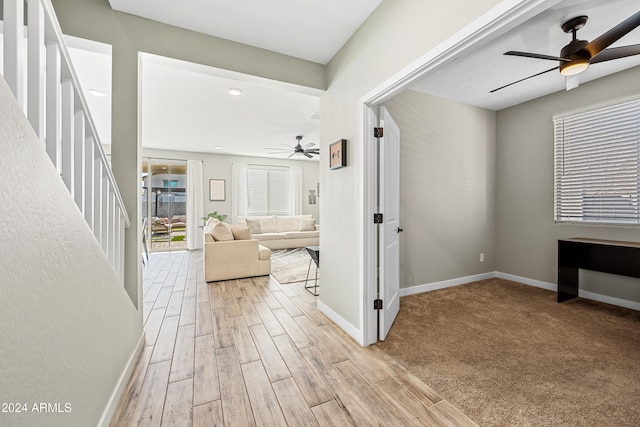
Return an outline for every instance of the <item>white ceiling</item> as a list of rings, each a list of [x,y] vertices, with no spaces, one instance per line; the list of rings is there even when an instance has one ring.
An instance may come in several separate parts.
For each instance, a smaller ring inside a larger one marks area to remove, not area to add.
[[[435,70],[414,87],[416,90],[492,110],[498,110],[565,89],[565,79],[557,72],[553,71],[516,84],[493,93],[489,91],[556,66],[558,62],[552,61],[502,55],[509,50],[522,51],[559,56],[561,48],[571,41],[571,35],[562,31],[560,25],[569,19],[581,15],[587,15],[589,19],[584,28],[578,31],[578,39],[591,41],[630,16],[640,11],[640,2],[636,0],[612,0],[605,2],[598,0],[565,0],[471,52],[467,52]],[[584,83],[640,64],[640,55],[592,65],[580,75],[580,82]],[[640,44],[640,26],[615,43],[611,47],[635,44]]]
[[[230,72],[143,54],[142,77],[142,147],[263,156],[268,152],[264,147],[294,146],[296,135],[304,135],[303,142],[319,142],[319,120],[310,117],[317,113],[320,92]],[[556,56],[571,37],[560,29],[561,22],[578,15],[589,15],[589,22],[577,33],[580,39],[591,40],[640,10],[638,0],[564,0],[530,20],[459,56],[429,73],[414,89],[472,105],[497,110],[564,89],[564,78],[554,71],[491,94],[490,90],[558,65],[552,61],[503,56],[504,52],[512,49]],[[259,0],[182,0],[178,2],[166,0],[109,0],[115,9],[325,64],[382,0],[275,0],[267,2]],[[100,88],[96,64],[110,69],[110,56],[103,53],[109,49],[103,45],[84,55],[71,51],[84,88]],[[592,65],[580,78],[584,82],[640,64],[640,56]],[[110,117],[105,121],[104,116],[110,116],[110,98],[87,95],[91,108],[101,111],[96,120],[103,139],[110,142]],[[640,43],[640,27],[617,42],[614,46]],[[226,91],[232,87],[243,89],[243,95],[231,97]],[[106,90],[110,95],[110,73]]]
[[[113,9],[179,27],[207,34],[322,64],[326,64],[344,44],[383,0],[205,0],[109,0]]]

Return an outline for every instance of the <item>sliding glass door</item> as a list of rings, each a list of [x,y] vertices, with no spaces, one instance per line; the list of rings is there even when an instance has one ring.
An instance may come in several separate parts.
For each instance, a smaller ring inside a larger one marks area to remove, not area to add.
[[[186,250],[186,172],[187,162],[183,160],[178,160],[151,158],[142,158],[142,210],[143,220],[146,220],[146,241],[149,251]]]

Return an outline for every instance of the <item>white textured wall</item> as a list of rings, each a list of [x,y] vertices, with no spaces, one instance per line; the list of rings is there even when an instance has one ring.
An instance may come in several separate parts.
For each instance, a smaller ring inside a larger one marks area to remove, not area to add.
[[[401,140],[400,175],[400,226],[405,230],[400,236],[400,287],[405,288],[494,271],[495,195],[495,112],[485,110],[413,91],[407,90],[384,104],[400,128]],[[480,263],[480,253],[484,253],[485,261]]]
[[[363,227],[362,160],[359,156],[359,99],[418,58],[460,30],[500,2],[495,0],[462,1],[384,0],[327,66],[327,90],[320,100],[321,130],[321,151],[326,152],[330,143],[342,138],[348,139],[348,167],[331,171],[326,166],[320,168],[322,203],[320,209],[323,222],[322,236],[323,266],[320,301],[360,331],[360,314],[362,303],[361,287],[362,277],[362,231]]]
[[[616,240],[640,241],[640,228],[632,227],[554,224],[553,164],[554,160],[553,116],[585,108],[593,107],[630,96],[640,96],[640,66],[614,75],[584,84],[570,91],[563,91],[497,112],[496,172],[497,188],[497,233],[496,237],[497,253],[496,267],[498,271],[554,284],[557,283],[557,239],[571,237],[581,237]],[[640,303],[640,279],[584,271],[580,281],[581,288],[598,294]]]
[[[142,333],[140,318],[129,297],[112,271],[98,244],[24,116],[18,108],[4,80],[0,77],[0,178],[2,185],[0,192],[0,315],[0,403],[27,403],[29,413],[15,414],[0,412],[0,426],[92,426],[97,424]],[[69,413],[43,413],[31,412],[34,403],[58,403],[63,410],[68,403]]]

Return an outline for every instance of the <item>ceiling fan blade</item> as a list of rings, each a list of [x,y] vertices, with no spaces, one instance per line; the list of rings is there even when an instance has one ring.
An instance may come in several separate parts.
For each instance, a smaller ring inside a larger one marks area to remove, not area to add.
[[[558,67],[554,67],[554,68],[549,69],[535,74],[524,78],[513,82],[498,88],[491,90],[490,93],[492,93],[510,86],[540,75],[553,71],[558,69]]]
[[[566,58],[557,57],[548,55],[516,51],[509,51],[504,53],[504,55],[525,57],[537,59],[551,60],[556,61],[562,61],[569,62],[570,60]]]
[[[313,156],[305,152],[306,153],[303,153],[306,157],[311,158],[313,158]]]
[[[606,49],[602,51],[590,61],[592,64],[621,58],[640,54],[640,44],[635,44],[637,45],[632,45],[613,48]]]
[[[288,156],[286,157],[289,158],[296,154],[294,151],[293,153],[292,153]]]
[[[302,146],[302,148],[309,148],[314,146],[316,144],[311,142],[309,143],[308,143]]]
[[[575,74],[577,75],[565,76],[565,80],[566,90],[568,91],[570,90],[578,87],[580,82],[580,74]]]
[[[583,49],[587,51],[593,59],[594,57],[609,46],[640,25],[640,12],[636,13],[600,36],[586,45]]]

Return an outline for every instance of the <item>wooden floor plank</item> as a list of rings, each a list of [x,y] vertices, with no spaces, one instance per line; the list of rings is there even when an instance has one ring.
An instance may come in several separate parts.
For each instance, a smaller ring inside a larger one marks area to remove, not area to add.
[[[237,357],[235,347],[227,347],[225,348],[217,349],[215,353],[218,363],[218,372],[220,380],[221,400],[224,422],[228,426],[256,426],[243,376]]]
[[[295,304],[291,301],[289,296],[288,296],[283,292],[273,292],[273,294],[278,301],[291,317],[295,317],[304,315],[304,312]]]
[[[316,419],[321,426],[334,427],[351,426],[355,426],[350,418],[345,414],[344,409],[337,404],[335,399],[312,408],[311,409]]]
[[[173,382],[193,377],[194,373],[194,359],[195,337],[195,325],[186,325],[184,326],[179,326],[176,338],[176,342],[174,352],[170,374],[170,382]]]
[[[296,346],[300,349],[314,345],[313,341],[293,319],[283,308],[279,309],[273,310],[275,316],[285,330]]]
[[[272,383],[273,388],[287,423],[290,426],[317,426],[319,425],[315,417],[303,395],[293,378],[288,378]]]
[[[270,276],[206,283],[203,275],[202,252],[152,253],[143,273],[143,314],[147,344],[120,401],[110,425],[114,427],[133,425],[181,425],[207,426],[295,425],[350,426],[393,425],[474,426],[474,422],[375,346],[363,348],[319,311],[316,298],[307,292],[301,283],[281,285]]]
[[[160,328],[161,328],[163,319],[164,319],[165,309],[159,309],[157,310],[152,310],[149,315],[147,321],[144,326],[145,333],[146,345],[155,345]]]
[[[186,379],[168,384],[162,421],[162,425],[169,426],[188,427],[192,427],[192,405],[193,383],[193,378]]]
[[[132,376],[122,397],[121,402],[110,424],[112,427],[123,426],[127,426],[131,423],[135,413],[136,405],[139,399],[145,376],[153,350],[153,346],[145,346],[134,370]]]
[[[204,335],[208,335],[213,333],[212,317],[209,301],[197,304],[196,313],[196,336]]]
[[[264,325],[260,324],[251,326],[250,329],[253,340],[258,350],[259,355],[270,380],[273,382],[292,376],[290,372]]]
[[[217,309],[212,311],[212,317],[213,331],[216,344],[216,348],[223,348],[233,346],[234,342],[228,317],[225,309]]]
[[[180,320],[179,325],[181,326],[191,324],[195,324],[196,320],[196,297],[187,295],[187,291],[185,289],[184,294],[183,302],[180,315]]]
[[[263,301],[264,302],[254,303],[255,308],[262,321],[262,323],[272,337],[278,335],[282,335],[286,333],[284,329],[272,312],[269,308],[267,304]]]
[[[241,315],[230,319],[231,332],[234,340],[236,350],[238,354],[238,359],[240,364],[247,363],[253,361],[259,360],[260,356],[255,345],[248,327],[245,322],[244,318]]]
[[[151,363],[155,363],[160,361],[171,360],[173,354],[177,332],[179,318],[175,316],[173,317],[165,317],[162,324],[155,346],[153,354],[151,359]]]
[[[322,383],[318,378],[299,351],[286,334],[272,338],[275,344],[305,399],[310,407],[315,406],[330,400],[331,396]]]
[[[193,420],[193,427],[224,427],[224,424],[222,410],[222,406],[220,400],[216,400],[216,401],[194,407],[192,416]]]
[[[477,427],[478,425],[469,418],[462,412],[446,400],[442,400],[430,408],[433,413],[444,421],[448,426],[471,427]]]
[[[262,323],[262,320],[256,311],[253,304],[248,295],[242,296],[244,297],[237,299],[240,306],[247,325],[250,326]]]
[[[168,361],[157,363],[153,363],[149,365],[133,418],[133,424],[139,426],[160,426],[161,422],[171,362]]]
[[[267,427],[278,426],[285,426],[286,422],[283,414],[266,372],[261,361],[255,361],[241,366],[248,393],[251,406],[255,415],[255,421],[257,426],[263,426]]]
[[[176,291],[174,289],[167,305],[166,315],[167,317],[178,316],[181,314],[182,304],[184,296],[184,291]]]
[[[216,355],[215,350],[215,343],[213,335],[197,336],[195,340],[194,371],[194,387],[193,402],[194,406],[199,405],[220,399],[220,387]]]

